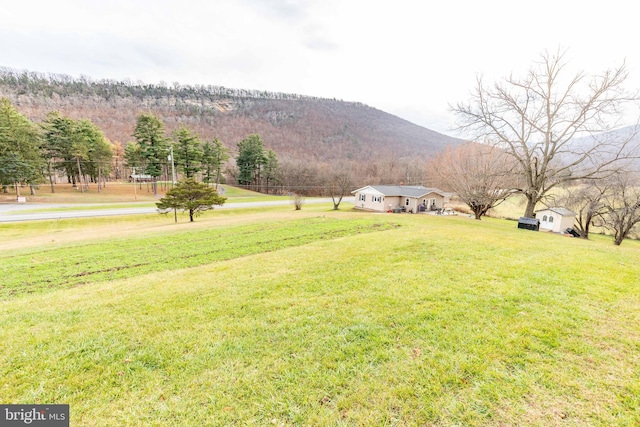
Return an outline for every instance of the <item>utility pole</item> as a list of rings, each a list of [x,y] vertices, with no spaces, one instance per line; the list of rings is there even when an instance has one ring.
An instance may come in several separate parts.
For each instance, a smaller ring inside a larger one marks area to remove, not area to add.
[[[137,200],[136,186],[136,182],[135,167],[133,167],[132,170],[132,176],[134,191],[134,200]]]
[[[170,146],[170,151],[169,160],[171,161],[172,175],[172,189],[175,184],[176,182],[175,172],[175,168],[173,152],[173,146]]]

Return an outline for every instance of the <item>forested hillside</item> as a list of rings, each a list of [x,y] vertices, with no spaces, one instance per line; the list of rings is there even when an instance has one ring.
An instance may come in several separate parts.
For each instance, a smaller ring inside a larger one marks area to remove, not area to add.
[[[282,164],[301,164],[315,170],[325,170],[338,162],[351,169],[363,181],[389,182],[402,181],[420,182],[426,160],[450,144],[457,144],[461,141],[430,130],[374,108],[358,103],[289,94],[226,88],[218,86],[186,86],[178,84],[146,84],[141,82],[104,80],[96,81],[86,77],[74,78],[65,75],[45,74],[0,68],[0,97],[7,97],[19,111],[35,122],[41,122],[49,112],[56,111],[75,119],[88,119],[101,129],[106,137],[115,144],[124,147],[132,138],[138,114],[151,112],[163,120],[169,133],[183,123],[204,140],[217,138],[231,150],[231,167],[238,143],[249,134],[259,134],[266,147],[275,151]]]

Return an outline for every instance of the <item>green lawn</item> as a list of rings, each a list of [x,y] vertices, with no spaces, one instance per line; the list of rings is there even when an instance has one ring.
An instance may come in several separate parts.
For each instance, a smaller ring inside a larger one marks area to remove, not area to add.
[[[514,221],[418,215],[365,214],[348,211],[332,212],[325,206],[292,213],[290,207],[243,214],[209,213],[191,225],[154,222],[153,231],[61,244],[23,246],[16,250],[0,250],[4,280],[0,305],[0,403],[70,403],[72,426],[260,425],[543,426],[635,426],[640,424],[640,243],[631,240],[616,248],[610,239],[599,235],[588,241],[517,229]],[[20,225],[14,238],[38,233]],[[128,264],[127,254],[146,266]],[[115,268],[122,276],[101,271]],[[94,223],[96,236],[104,223]]]
[[[160,194],[156,199],[149,192],[140,199],[148,199],[141,201],[121,201],[131,197],[131,194],[123,193],[122,187],[128,188],[133,185],[120,182],[110,184],[108,188],[114,194],[107,194],[97,193],[94,188],[91,192],[81,193],[76,190],[71,191],[68,186],[59,189],[59,193],[48,193],[42,190],[36,198],[30,198],[34,202],[43,204],[52,203],[62,203],[66,206],[56,207],[40,207],[29,209],[21,209],[12,213],[19,214],[46,212],[58,212],[112,209],[122,209],[142,207],[155,207],[157,202],[164,194]],[[288,196],[267,195],[252,191],[225,185],[223,195],[227,199],[225,203],[243,203],[291,200]],[[112,190],[113,186],[117,190]]]

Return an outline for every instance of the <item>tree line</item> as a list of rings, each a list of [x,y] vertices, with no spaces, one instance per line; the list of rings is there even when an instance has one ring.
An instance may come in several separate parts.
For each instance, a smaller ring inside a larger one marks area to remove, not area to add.
[[[61,175],[66,177],[67,181],[83,192],[89,189],[89,183],[96,183],[99,192],[112,174],[121,179],[124,168],[128,169],[130,179],[151,182],[153,193],[157,195],[159,182],[175,181],[180,177],[184,179],[197,179],[206,184],[232,183],[257,191],[269,193],[332,194],[339,189],[335,196],[338,201],[353,188],[344,185],[346,174],[332,169],[320,171],[309,165],[299,162],[280,162],[274,150],[266,149],[259,134],[250,134],[236,145],[235,164],[231,162],[231,151],[217,138],[204,140],[184,124],[169,134],[163,121],[152,113],[139,114],[131,140],[124,148],[105,139],[101,130],[88,119],[73,119],[55,111],[49,113],[41,123],[34,123],[16,109],[9,100],[2,98],[0,102],[0,182],[6,193],[13,186],[19,196],[21,185],[28,185],[34,195],[36,186],[48,180],[54,193],[56,178]],[[341,177],[343,185],[335,185]]]
[[[169,84],[165,82],[160,82],[156,84],[146,83],[140,81],[103,79],[95,80],[85,76],[78,78],[63,74],[21,71],[5,67],[0,67],[0,83],[15,87],[20,91],[28,91],[35,94],[42,94],[49,97],[54,94],[61,96],[70,96],[75,94],[92,95],[108,99],[114,96],[142,98],[171,97],[183,99],[212,101],[222,99],[245,99],[249,98],[258,99],[289,100],[327,100],[324,98],[272,91],[229,88],[223,86],[207,85],[186,85],[175,82]],[[357,105],[364,106],[360,103],[352,103]]]
[[[75,120],[64,116],[57,112],[51,112],[43,122],[36,124],[15,109],[8,99],[2,98],[0,102],[0,183],[6,192],[8,186],[15,186],[17,195],[20,195],[20,184],[29,184],[33,195],[35,185],[42,183],[47,176],[54,192],[54,174],[58,172],[66,174],[69,181],[83,191],[87,189],[89,181],[97,183],[99,192],[105,178],[110,172],[113,153],[112,146],[105,138],[101,130],[89,120]]]
[[[108,80],[94,81],[87,77],[74,78],[64,75],[5,70],[4,79],[0,70],[0,96],[7,96],[20,111],[33,120],[42,121],[52,109],[74,118],[88,118],[101,128],[108,139],[113,142],[120,160],[113,168],[114,178],[126,176],[122,168],[122,151],[131,138],[138,114],[151,111],[163,120],[171,133],[179,124],[184,124],[206,141],[217,137],[235,152],[236,143],[250,134],[259,134],[269,148],[278,153],[280,167],[292,172],[298,162],[303,162],[312,176],[306,179],[308,188],[320,188],[336,162],[349,162],[361,185],[372,182],[398,182],[406,179],[403,162],[413,160],[412,167],[419,164],[412,158],[426,159],[430,154],[440,150],[448,143],[459,143],[460,140],[436,133],[360,103],[251,90],[222,88],[215,86],[186,86],[178,84],[150,84]],[[362,161],[364,151],[368,154],[367,162]]]
[[[220,184],[223,168],[229,157],[229,150],[216,138],[209,141],[203,141],[186,126],[182,125],[173,132],[172,139],[167,135],[164,123],[155,114],[139,114],[133,134],[135,141],[128,143],[124,150],[124,158],[133,175],[137,173],[150,177],[153,183],[154,194],[158,193],[157,185],[160,177],[169,175],[169,169],[172,168],[172,181],[176,179],[175,173],[182,174],[184,178],[194,178],[201,173],[202,182]]]
[[[114,155],[118,151],[97,126],[87,119],[76,120],[55,111],[49,113],[41,123],[34,123],[16,109],[7,98],[1,98],[0,103],[0,183],[6,190],[10,186],[15,187],[18,196],[21,185],[28,185],[32,188],[48,179],[51,185],[51,191],[55,192],[55,174],[65,174],[69,183],[83,191],[88,190],[89,182],[97,183],[99,192],[112,171]],[[157,184],[161,177],[167,177],[170,169],[186,178],[194,178],[199,174],[203,182],[217,184],[221,182],[224,167],[230,157],[228,148],[218,139],[203,141],[186,126],[182,125],[169,136],[161,119],[152,114],[140,114],[137,119],[132,141],[125,146],[122,156],[127,167],[136,175],[148,177],[153,184],[154,195],[158,192]],[[239,183],[249,185],[260,185],[264,180],[268,186],[276,182],[278,162],[275,152],[264,150],[262,141],[258,135],[251,135],[238,144]]]

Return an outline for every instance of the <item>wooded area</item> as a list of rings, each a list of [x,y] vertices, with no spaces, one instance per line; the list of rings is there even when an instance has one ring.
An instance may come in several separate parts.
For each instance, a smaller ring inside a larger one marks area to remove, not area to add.
[[[113,178],[122,179],[132,172],[123,161],[128,144],[133,142],[137,118],[142,114],[153,114],[163,122],[168,135],[185,126],[202,141],[216,141],[227,148],[231,159],[237,156],[239,143],[250,135],[260,135],[267,153],[270,149],[277,154],[284,187],[295,185],[299,191],[320,192],[329,176],[334,174],[337,162],[351,172],[356,179],[354,185],[375,182],[424,184],[424,162],[448,145],[462,143],[457,139],[443,135],[360,103],[254,90],[232,89],[216,86],[188,86],[177,84],[147,84],[142,82],[78,79],[63,75],[24,72],[0,68],[0,96],[9,99],[18,111],[36,123],[43,121],[52,110],[75,120],[88,119],[101,129],[106,139],[114,145],[115,157],[112,169]],[[228,161],[225,176],[233,182],[238,172],[234,161]]]

